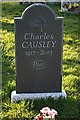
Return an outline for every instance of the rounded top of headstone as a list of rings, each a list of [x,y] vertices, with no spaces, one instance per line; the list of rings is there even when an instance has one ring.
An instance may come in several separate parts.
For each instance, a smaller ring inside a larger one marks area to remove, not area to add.
[[[42,14],[44,14],[45,10],[47,15],[48,13],[49,15],[49,13],[53,15],[54,19],[56,16],[54,12],[55,11],[51,9],[48,5],[40,3],[35,3],[31,5],[24,10],[22,14],[22,18],[26,16],[28,14],[32,14],[33,11],[35,15],[38,11],[39,12]]]

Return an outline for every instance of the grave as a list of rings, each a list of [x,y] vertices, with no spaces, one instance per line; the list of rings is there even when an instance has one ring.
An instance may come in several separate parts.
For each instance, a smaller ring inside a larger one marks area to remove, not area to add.
[[[34,3],[36,4],[31,5],[23,11],[22,16],[20,17],[16,17],[14,18],[15,32],[15,41],[16,65],[16,91],[13,91],[11,94],[11,101],[17,101],[22,99],[26,99],[45,98],[50,96],[55,98],[54,99],[58,98],[61,96],[66,97],[66,92],[62,90],[62,59],[63,39],[63,17],[56,17],[56,16],[53,10],[45,4],[38,3]]]

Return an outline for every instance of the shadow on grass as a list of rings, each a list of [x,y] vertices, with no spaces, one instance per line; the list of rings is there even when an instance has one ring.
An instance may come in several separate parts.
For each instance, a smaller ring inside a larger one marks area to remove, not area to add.
[[[80,102],[77,99],[70,98],[70,97],[66,99],[59,98],[59,99],[55,100],[52,98],[50,97],[46,99],[35,99],[35,100],[27,100],[27,101],[26,100],[24,106],[23,106],[23,103],[21,104],[21,101],[20,101],[16,103],[18,107],[21,105],[21,107],[20,108],[21,110],[19,110],[19,113],[18,113],[18,110],[17,110],[17,113],[15,113],[16,107],[15,103],[8,103],[9,105],[7,105],[8,107],[6,107],[4,106],[4,109],[3,110],[5,112],[6,115],[8,114],[8,117],[4,117],[4,120],[6,120],[6,118],[8,119],[11,118],[11,114],[9,113],[9,108],[11,113],[14,111],[14,114],[16,114],[16,116],[18,116],[18,118],[16,117],[16,118],[12,118],[12,120],[15,120],[16,119],[17,120],[17,119],[24,120],[26,119],[26,114],[25,114],[26,110],[24,110],[24,109],[26,109],[29,110],[30,113],[32,111],[33,115],[29,116],[29,119],[31,120],[30,117],[32,118],[32,117],[34,117],[40,113],[40,109],[42,109],[43,107],[49,107],[56,110],[58,112],[58,116],[56,116],[56,120],[79,120],[80,116],[79,116],[80,114],[79,115],[80,105],[79,104],[80,104]],[[19,118],[18,114],[20,114],[20,118]],[[25,114],[25,116],[23,117],[23,114]],[[33,103],[33,107],[31,105]],[[12,108],[14,106],[14,109]],[[23,109],[23,112],[22,109]],[[29,103],[27,104],[27,103]],[[23,109],[23,108],[25,108]],[[12,109],[12,111],[11,110]],[[20,112],[21,111],[21,113]],[[24,118],[25,117],[25,119]],[[13,104],[13,105],[12,105]],[[27,106],[26,105],[27,105]],[[6,110],[5,110],[6,109]],[[27,119],[28,119],[28,118]]]
[[[49,98],[45,100],[46,99],[38,100],[34,100],[34,109],[37,111],[43,108],[44,107],[48,106],[49,107],[54,109],[58,111],[58,115],[57,118],[58,120],[62,120],[62,118],[66,118],[64,119],[69,118],[74,118],[75,120],[79,118],[79,111],[80,107],[79,102],[77,99],[75,99],[68,97],[70,98],[65,99],[59,98],[61,99],[55,100],[51,98]]]
[[[14,32],[14,24],[9,23],[5,22],[2,22],[2,28],[3,30],[7,30],[7,32]]]

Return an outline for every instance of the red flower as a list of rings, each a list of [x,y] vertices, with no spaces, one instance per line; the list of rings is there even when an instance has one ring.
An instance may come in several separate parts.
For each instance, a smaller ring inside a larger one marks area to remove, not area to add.
[[[43,117],[42,116],[38,116],[39,120],[43,120]]]

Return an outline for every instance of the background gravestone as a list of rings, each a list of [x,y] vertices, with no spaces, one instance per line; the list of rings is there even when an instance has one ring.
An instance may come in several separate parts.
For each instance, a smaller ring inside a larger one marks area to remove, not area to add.
[[[62,45],[63,23],[63,19],[59,17],[57,19],[54,13],[47,5],[39,4],[34,4],[29,7],[23,12],[22,17],[15,17],[15,35],[16,53],[16,78],[17,82],[16,85],[17,89],[17,93],[35,93],[54,92],[58,92],[62,91],[62,87],[61,89],[62,83]]]

